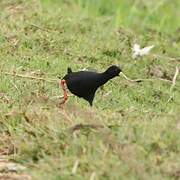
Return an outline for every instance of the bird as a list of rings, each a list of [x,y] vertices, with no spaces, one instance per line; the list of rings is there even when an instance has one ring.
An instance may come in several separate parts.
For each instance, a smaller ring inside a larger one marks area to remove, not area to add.
[[[68,98],[65,86],[65,83],[71,93],[80,98],[82,98],[87,101],[88,101],[90,106],[93,106],[93,102],[95,95],[97,89],[109,81],[109,80],[114,78],[119,75],[121,71],[120,67],[116,66],[117,65],[113,65],[108,68],[104,72],[100,73],[92,71],[81,71],[73,72],[71,68],[69,66],[67,69],[67,73],[60,81],[60,85],[62,88],[64,94],[63,97],[63,101],[59,104],[65,104]]]
[[[154,45],[148,46],[141,49],[139,44],[134,44],[133,48],[132,49],[133,54],[132,57],[134,59],[139,56],[143,56],[148,54],[151,50],[153,47],[154,49]]]

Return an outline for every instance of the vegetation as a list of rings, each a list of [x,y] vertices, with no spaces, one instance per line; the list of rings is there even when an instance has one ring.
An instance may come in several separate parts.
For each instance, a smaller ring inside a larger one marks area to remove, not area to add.
[[[174,88],[170,89],[172,83],[159,80],[161,79],[172,80],[180,58],[180,24],[178,20],[180,16],[180,1],[175,0],[148,1],[144,0],[97,0],[0,0],[0,19],[1,23],[0,34],[0,66],[1,70],[0,87],[0,158],[4,157],[26,167],[25,172],[35,179],[92,179],[178,179],[180,175],[180,112],[180,84],[178,75]],[[59,108],[59,98],[62,94],[58,84],[58,77],[63,77],[69,65],[75,71],[85,68],[91,68],[102,71],[112,64],[116,64],[120,66],[125,74],[132,79],[143,78],[155,80],[137,83],[128,81],[121,76],[114,79],[97,92],[92,109],[82,98],[70,97],[64,108]],[[134,43],[138,43],[142,46],[155,45],[150,54],[136,59],[132,59],[132,47]],[[56,80],[52,83],[35,79],[17,77],[16,74]]]

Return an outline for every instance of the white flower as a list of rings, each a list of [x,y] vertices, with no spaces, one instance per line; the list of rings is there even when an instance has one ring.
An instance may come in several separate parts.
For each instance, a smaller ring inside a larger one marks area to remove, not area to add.
[[[155,45],[145,47],[141,49],[140,50],[140,45],[138,44],[134,44],[133,48],[132,49],[133,54],[132,57],[133,59],[139,56],[147,55],[154,46]]]

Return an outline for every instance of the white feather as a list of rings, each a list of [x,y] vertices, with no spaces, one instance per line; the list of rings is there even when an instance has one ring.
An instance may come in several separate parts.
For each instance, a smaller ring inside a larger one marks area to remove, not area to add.
[[[139,56],[147,55],[154,46],[155,45],[145,47],[141,49],[140,50],[140,45],[138,44],[134,44],[134,45],[132,49],[132,53],[133,51],[132,57],[133,59]]]
[[[134,44],[133,49],[135,51],[139,51],[140,49],[140,45],[136,44]]]
[[[144,48],[140,50],[140,56],[145,55],[147,55],[154,46],[154,45],[150,46]]]

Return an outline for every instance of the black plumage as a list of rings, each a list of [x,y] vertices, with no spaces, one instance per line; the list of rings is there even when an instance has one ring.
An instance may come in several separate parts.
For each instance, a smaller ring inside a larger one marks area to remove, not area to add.
[[[72,72],[71,68],[68,68],[67,73],[62,79],[62,81],[66,83],[67,87],[70,91],[73,94],[88,101],[91,106],[93,105],[93,100],[97,89],[111,79],[117,76],[119,76],[119,74],[121,71],[121,70],[118,66],[112,65],[114,66],[110,66],[107,70],[102,73],[99,73],[91,71],[84,71]]]

